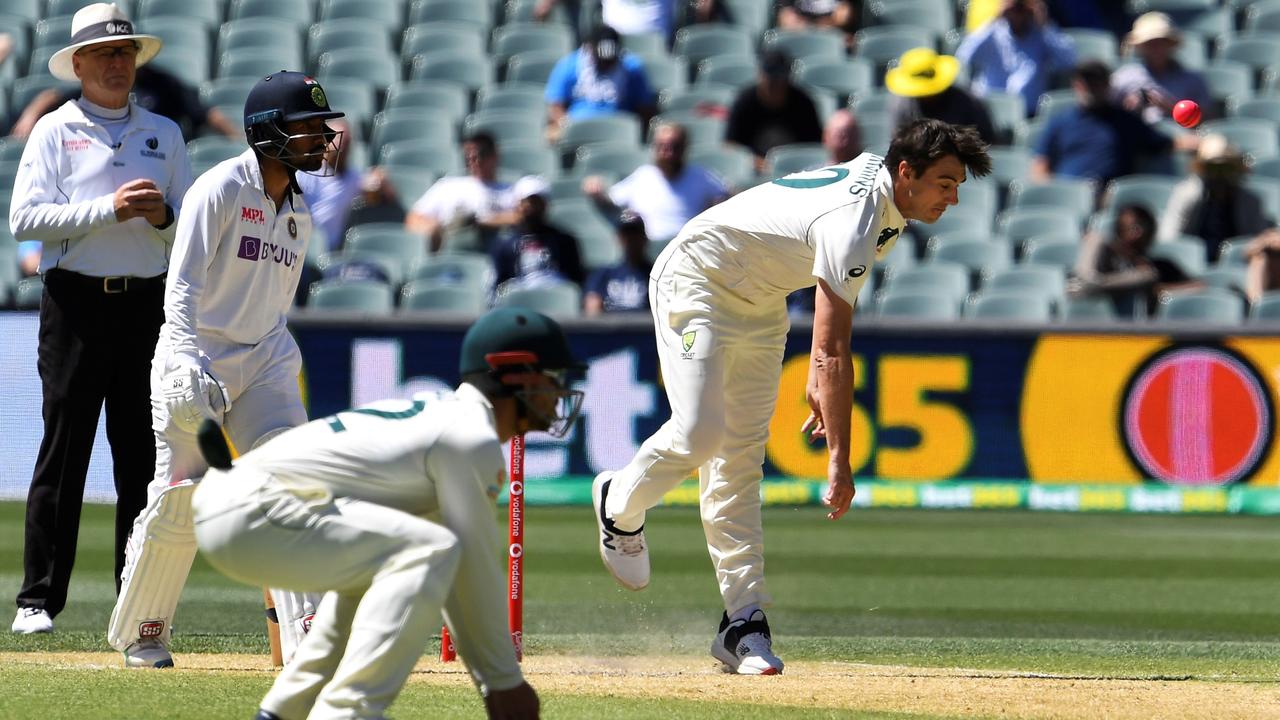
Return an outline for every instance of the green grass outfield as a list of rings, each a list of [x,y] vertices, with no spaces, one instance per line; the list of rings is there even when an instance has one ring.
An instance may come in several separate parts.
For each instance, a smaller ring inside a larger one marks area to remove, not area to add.
[[[768,578],[777,604],[770,614],[777,650],[786,660],[827,660],[931,668],[964,668],[1093,677],[1274,683],[1280,676],[1280,523],[1265,517],[1111,515],[1010,512],[856,510],[840,522],[828,522],[817,507],[765,509]],[[594,544],[594,524],[587,508],[529,507],[526,545],[526,634],[529,655],[704,657],[719,618],[719,601],[696,510],[661,507],[650,514],[648,528],[654,571],[652,586],[639,594],[620,590],[602,568]],[[246,718],[271,679],[265,674],[175,675],[10,664],[0,669],[0,718]],[[112,509],[104,506],[86,506],[70,602],[53,635],[28,637],[0,634],[0,652],[100,651],[114,593],[110,562]],[[197,559],[176,622],[175,654],[214,652],[266,654],[259,589],[235,585]],[[479,703],[468,689],[414,685],[394,708],[393,716],[478,717]],[[546,696],[549,717],[653,717],[653,708],[642,701],[555,695]],[[0,502],[0,594],[12,599],[21,581],[22,505]],[[719,702],[671,701],[661,713],[664,718],[763,717],[852,717],[804,708],[741,709]],[[935,717],[889,713],[856,717]]]

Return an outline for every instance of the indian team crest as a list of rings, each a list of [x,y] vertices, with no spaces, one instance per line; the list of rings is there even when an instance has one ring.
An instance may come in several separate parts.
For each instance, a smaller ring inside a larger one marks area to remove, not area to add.
[[[297,227],[295,219],[293,217],[289,217],[287,223],[287,232],[291,238],[296,239],[297,237]]]
[[[319,85],[316,85],[311,88],[310,96],[314,103],[317,107],[327,107],[327,100],[324,91]]]

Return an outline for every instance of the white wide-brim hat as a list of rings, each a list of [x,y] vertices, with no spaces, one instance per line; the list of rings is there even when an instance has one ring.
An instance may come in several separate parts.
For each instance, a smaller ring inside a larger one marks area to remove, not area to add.
[[[73,65],[72,56],[80,49],[90,45],[121,40],[134,40],[139,46],[135,66],[141,66],[153,59],[162,47],[162,39],[153,35],[135,33],[132,22],[114,3],[95,3],[82,8],[73,15],[71,31],[71,43],[50,57],[48,66],[52,75],[61,80],[74,82],[78,81]]]

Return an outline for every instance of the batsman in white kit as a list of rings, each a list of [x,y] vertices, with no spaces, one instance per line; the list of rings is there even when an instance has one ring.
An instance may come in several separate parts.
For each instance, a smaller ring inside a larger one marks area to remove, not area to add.
[[[991,168],[986,146],[972,128],[921,119],[899,130],[884,158],[866,152],[846,163],[791,175],[754,187],[694,217],[662,252],[650,273],[650,295],[660,366],[673,415],[620,471],[599,473],[592,487],[603,561],[620,585],[638,591],[650,582],[650,563],[644,537],[645,512],[696,469],[699,479],[702,522],[725,610],[710,652],[730,672],[759,675],[781,674],[785,664],[772,650],[771,632],[763,609],[773,601],[765,585],[760,486],[768,430],[777,395],[789,323],[785,299],[790,292],[817,284],[807,396],[812,412],[800,431],[825,440],[828,448],[827,486],[823,499],[833,520],[845,515],[855,494],[849,458],[853,381],[850,341],[854,304],[873,264],[887,254],[909,220],[934,223],[957,198],[967,172],[983,177]]]
[[[251,584],[271,583],[298,590],[325,591],[310,632],[261,704],[258,720],[383,717],[441,622],[442,607],[457,650],[467,664],[492,718],[537,718],[538,699],[523,679],[507,624],[504,561],[495,515],[495,498],[508,480],[501,445],[517,433],[542,430],[563,438],[578,415],[583,393],[570,389],[571,375],[580,371],[561,328],[549,318],[524,308],[503,308],[481,317],[464,336],[459,367],[462,382],[454,392],[421,393],[408,400],[389,400],[328,416],[287,432],[239,458],[229,471],[210,470],[195,491],[196,541],[210,563],[230,577]],[[215,449],[222,436],[210,423],[206,446]]]
[[[128,543],[120,593],[108,628],[108,643],[124,653],[126,667],[172,667],[173,660],[168,648],[176,606],[196,552],[190,496],[207,467],[199,451],[195,431],[206,417],[222,423],[236,449],[246,451],[307,420],[298,381],[302,357],[286,326],[312,230],[311,214],[295,181],[295,172],[320,172],[325,150],[337,137],[324,121],[344,115],[330,109],[321,85],[301,73],[283,71],[265,77],[253,87],[245,102],[245,127],[250,149],[201,175],[186,194],[171,257],[165,293],[165,319],[151,367],[152,424],[157,444],[156,473],[148,489],[148,504],[136,520]],[[282,656],[287,661],[308,627],[318,597],[272,590],[280,627]]]

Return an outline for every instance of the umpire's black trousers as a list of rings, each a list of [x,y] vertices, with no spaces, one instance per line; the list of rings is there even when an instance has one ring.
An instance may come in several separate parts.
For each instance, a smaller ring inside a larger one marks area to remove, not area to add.
[[[155,470],[155,438],[151,427],[150,366],[163,320],[164,278],[93,277],[56,269],[47,272],[40,310],[38,369],[42,383],[44,429],[26,505],[23,585],[16,598],[18,607],[42,608],[54,617],[65,607],[69,581],[75,557],[85,481],[96,430],[104,402],[106,406],[106,431],[112,454],[117,503],[115,525],[115,579],[118,593],[125,548],[133,522],[146,504],[146,490]]]

